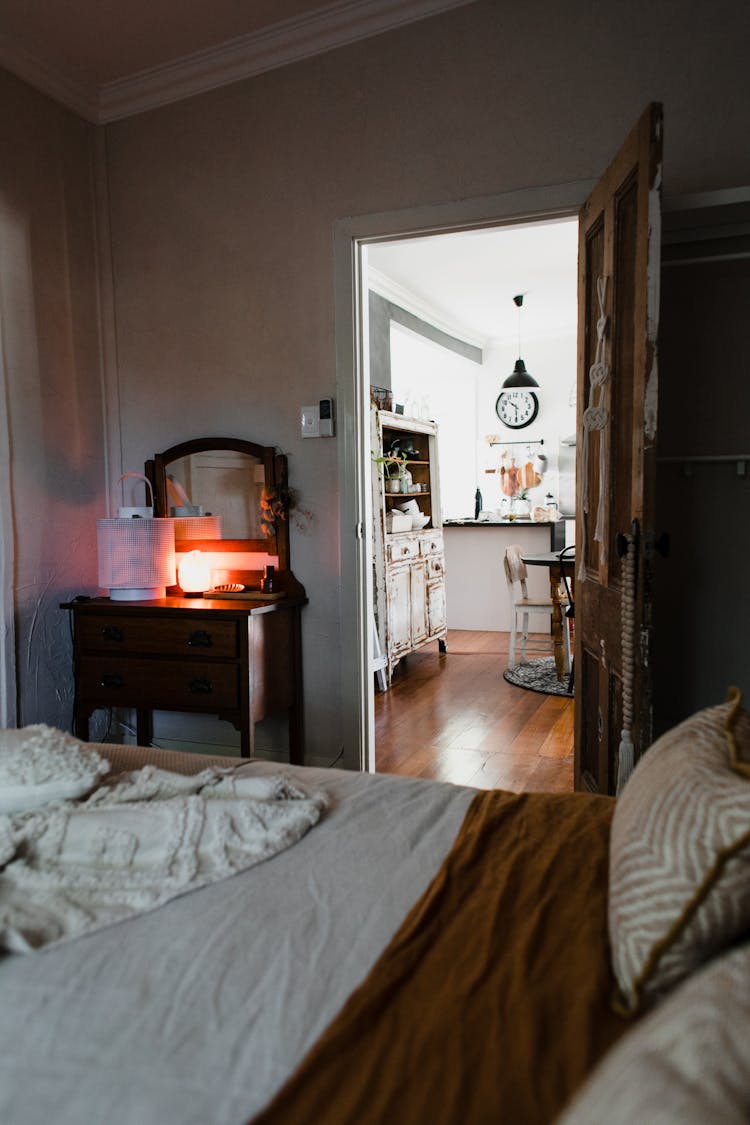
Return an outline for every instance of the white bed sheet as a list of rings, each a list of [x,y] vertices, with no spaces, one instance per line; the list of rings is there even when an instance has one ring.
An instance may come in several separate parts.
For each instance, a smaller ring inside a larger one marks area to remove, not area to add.
[[[446,784],[334,770],[302,769],[255,762],[241,769],[263,774],[282,772],[328,793],[332,802],[325,818],[294,847],[240,875],[182,897],[152,912],[35,955],[0,957],[0,1120],[5,1125],[78,1125],[91,1122],[132,1125],[241,1125],[266,1104],[365,976],[450,849],[475,791]]]

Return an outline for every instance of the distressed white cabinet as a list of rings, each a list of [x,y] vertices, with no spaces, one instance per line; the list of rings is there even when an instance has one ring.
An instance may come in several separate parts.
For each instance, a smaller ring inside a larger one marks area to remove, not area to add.
[[[386,658],[386,672],[389,683],[395,666],[402,657],[436,639],[444,652],[446,632],[444,557],[437,457],[437,428],[435,424],[382,411],[373,406],[371,413],[373,516],[374,613],[381,649]],[[376,459],[390,456],[395,444],[395,452],[402,448],[414,451],[408,458],[408,469],[412,479],[409,491],[394,493],[387,490],[389,464]],[[414,499],[429,521],[422,530],[388,531],[388,514],[408,499]]]

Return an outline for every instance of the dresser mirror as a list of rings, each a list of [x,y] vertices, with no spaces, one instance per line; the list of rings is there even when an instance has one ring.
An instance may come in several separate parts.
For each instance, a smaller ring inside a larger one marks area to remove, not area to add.
[[[289,569],[289,545],[287,507],[287,469],[285,456],[277,453],[274,448],[239,439],[210,437],[185,441],[157,454],[146,463],[145,471],[154,489],[154,515],[161,517],[174,516],[189,521],[197,533],[190,535],[191,545],[203,549],[227,552],[252,552],[278,556],[280,571]]]

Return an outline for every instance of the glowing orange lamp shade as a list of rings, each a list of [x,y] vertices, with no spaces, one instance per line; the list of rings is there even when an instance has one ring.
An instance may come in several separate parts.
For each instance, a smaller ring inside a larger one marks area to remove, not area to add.
[[[188,597],[202,596],[206,590],[211,587],[211,576],[210,569],[200,550],[195,549],[182,556],[178,569],[178,582],[184,595]]]

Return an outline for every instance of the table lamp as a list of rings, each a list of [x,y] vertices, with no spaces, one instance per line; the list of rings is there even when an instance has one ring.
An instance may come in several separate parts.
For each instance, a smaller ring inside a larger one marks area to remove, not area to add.
[[[118,485],[127,477],[134,477],[145,482],[151,494],[151,505],[144,507],[120,507],[118,517],[97,520],[98,578],[100,587],[108,589],[111,600],[151,600],[165,597],[167,587],[176,582],[174,531],[174,520],[153,517],[153,491],[149,480],[139,474],[125,473],[118,479]]]
[[[194,549],[183,555],[179,564],[178,573],[178,583],[185,597],[201,597],[211,586],[211,572],[207,561],[199,549]]]
[[[111,600],[149,600],[165,597],[166,587],[176,582],[173,520],[163,518],[119,517],[97,520],[98,572],[99,585],[108,590]]]

